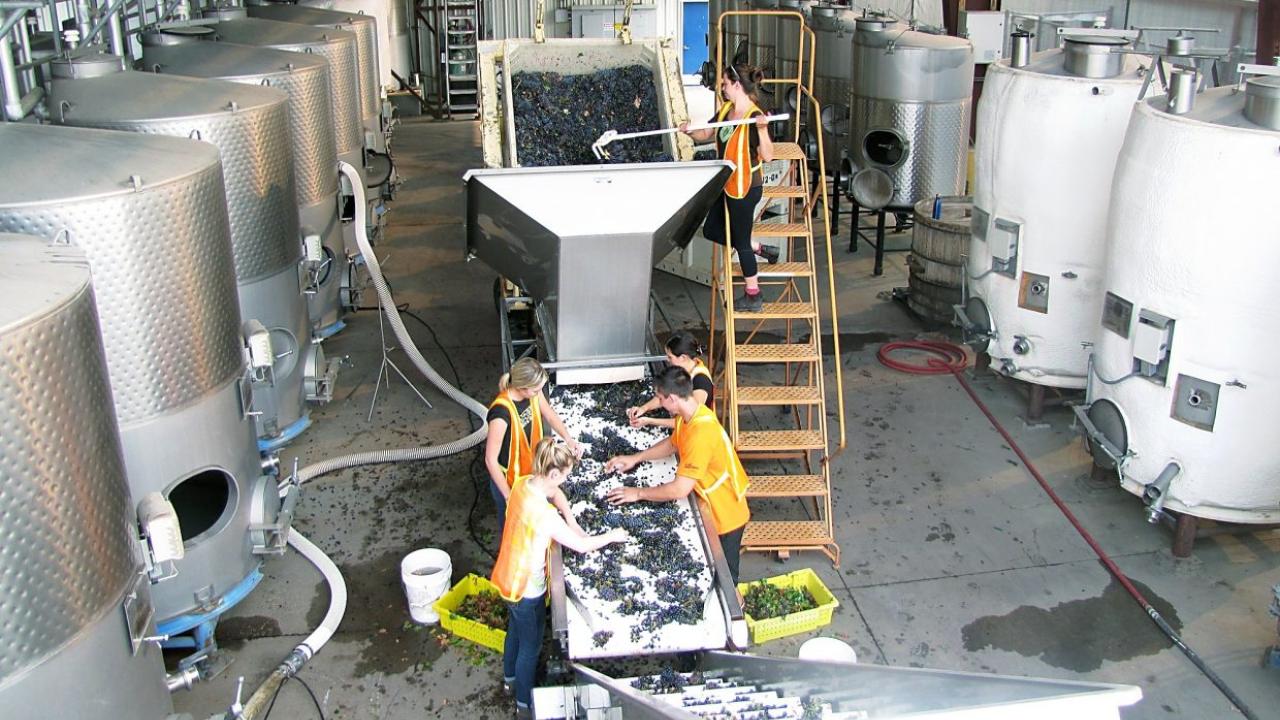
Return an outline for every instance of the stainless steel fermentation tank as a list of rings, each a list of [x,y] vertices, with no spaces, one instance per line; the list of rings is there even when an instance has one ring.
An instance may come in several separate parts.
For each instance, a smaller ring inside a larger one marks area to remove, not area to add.
[[[822,108],[821,125],[826,173],[834,175],[845,159],[849,132],[849,107],[852,96],[853,40],[858,13],[847,6],[824,3],[813,4],[810,10],[811,22],[815,36],[814,96]]]
[[[340,301],[341,276],[345,271],[345,250],[338,210],[339,190],[333,116],[330,98],[330,64],[322,57],[265,48],[246,47],[228,43],[200,42],[199,36],[214,31],[200,26],[142,33],[143,57],[140,66],[143,71],[224,80],[251,85],[266,85],[286,92],[299,223],[305,255],[303,280],[313,332],[319,339],[332,334],[345,313]],[[310,376],[327,381],[330,377],[322,356],[307,355],[307,362],[316,364]],[[321,399],[332,389],[318,383],[308,388],[308,393]]]
[[[764,71],[767,77],[774,78],[776,70],[775,60],[778,41],[779,16],[768,14],[748,16],[749,35],[748,40],[748,63]],[[779,0],[750,0],[748,9],[758,11],[777,11],[779,7]],[[762,86],[761,93],[767,92],[770,86]]]
[[[669,39],[637,39],[628,46],[614,40],[566,40],[481,42],[479,63],[482,143],[487,168],[467,173],[468,251],[526,290],[534,300],[547,356],[562,383],[636,378],[643,374],[643,364],[658,351],[649,346],[649,291],[653,267],[673,248],[689,243],[728,176],[730,164],[720,161],[520,168],[515,140],[516,120],[511,101],[512,75],[524,71],[584,74],[638,63],[653,70],[660,125],[671,128],[687,118],[678,64]],[[663,140],[672,160],[691,157],[691,144],[668,135]],[[594,374],[602,366],[627,368]]]
[[[780,17],[778,21],[777,38],[773,76],[779,78],[794,78],[798,70],[801,31],[796,20],[790,17]],[[815,0],[780,0],[777,9],[784,12],[796,12],[803,15],[805,24],[811,24],[812,8],[815,4]],[[795,100],[790,98],[784,104],[789,110],[794,113]],[[808,64],[808,47],[806,47],[806,67]]]
[[[356,37],[359,104],[366,148],[384,154],[388,151],[382,119],[382,94],[380,81],[378,33],[377,22],[373,16],[263,0],[252,0],[245,6],[249,17],[301,24],[323,29],[335,29],[351,32]]]
[[[893,189],[887,207],[906,209],[924,197],[964,194],[974,68],[972,45],[967,40],[909,30],[908,25],[876,15],[866,14],[856,20],[851,71],[850,131],[847,151],[856,169],[885,172]]]
[[[282,551],[287,525],[280,525],[277,480],[264,474],[251,417],[223,175],[217,148],[207,143],[171,137],[10,122],[0,126],[0,174],[21,180],[0,186],[0,230],[66,241],[83,249],[89,259],[127,477],[135,499],[159,491],[172,502],[181,525],[186,557],[154,569],[152,592],[160,634],[173,635],[195,628],[196,638],[207,650],[216,618],[245,596],[261,580],[261,554]],[[90,410],[82,400],[75,412]]]
[[[49,98],[52,120],[59,124],[200,139],[215,145],[221,156],[238,291],[242,334],[247,338],[253,382],[253,409],[261,449],[275,449],[300,433],[310,423],[305,387],[328,382],[306,373],[325,364],[307,356],[322,353],[313,342],[301,279],[303,254],[298,222],[286,94],[273,88],[124,70],[115,55],[90,54],[53,61]]]
[[[316,28],[305,25],[246,17],[243,7],[205,10],[204,18],[215,21],[206,25],[214,30],[213,36],[204,39],[316,55],[329,62],[331,103],[337,159],[354,167],[364,176],[365,172],[363,134],[359,103],[356,39],[354,34],[341,30]],[[346,259],[341,265],[341,300],[345,309],[354,310],[359,304],[358,291],[361,283],[354,278],[362,263],[352,224],[355,214],[353,190],[343,177],[339,179],[342,196],[340,206]],[[366,216],[372,239],[376,239],[373,231],[382,213],[370,211]],[[332,327],[335,332],[342,328],[340,324]],[[336,166],[332,172],[338,177]]]
[[[91,286],[88,261],[81,249],[29,236],[0,234],[0,281],[7,299],[0,307],[0,448],[0,535],[5,538],[0,560],[0,687],[0,706],[9,720],[32,720],[51,717],[105,720],[126,717],[160,720],[172,711],[160,649],[142,638],[155,635],[149,585],[140,555],[134,508],[125,474]]]

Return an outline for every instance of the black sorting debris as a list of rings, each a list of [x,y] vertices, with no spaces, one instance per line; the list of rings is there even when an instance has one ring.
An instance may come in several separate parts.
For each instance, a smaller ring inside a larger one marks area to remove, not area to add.
[[[599,161],[592,152],[592,144],[607,130],[615,130],[620,133],[660,129],[656,88],[651,70],[639,64],[582,75],[563,75],[552,72],[517,72],[512,75],[512,90],[516,140],[519,165],[530,167],[615,163],[659,162],[673,159],[664,151],[662,135],[616,141],[605,146],[611,158]]]

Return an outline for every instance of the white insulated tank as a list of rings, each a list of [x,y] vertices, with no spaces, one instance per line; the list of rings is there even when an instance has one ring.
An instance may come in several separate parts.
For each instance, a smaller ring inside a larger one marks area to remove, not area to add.
[[[87,261],[82,249],[27,235],[0,234],[0,281],[7,298],[0,306],[0,507],[0,536],[5,539],[0,558],[0,702],[6,720],[32,720],[48,718],[163,720],[172,712],[161,649],[143,638],[155,635],[149,585],[141,560],[137,521],[122,458]]]
[[[1106,221],[1116,160],[1150,60],[1141,56],[1116,53],[1115,74],[1108,77],[1082,77],[1065,68],[1066,51],[1057,49],[1036,54],[1024,67],[1011,67],[1009,59],[989,65],[977,117],[973,230],[968,253],[966,319],[976,347],[990,354],[994,366],[1013,378],[1040,385],[1078,389],[1084,387],[1090,348],[1102,307],[1102,269],[1106,240]]]
[[[1280,335],[1280,309],[1273,292],[1275,270],[1280,264],[1280,77],[1250,79],[1243,93],[1232,87],[1212,89],[1194,97],[1194,107],[1181,115],[1170,112],[1167,97],[1152,98],[1136,105],[1117,164],[1108,224],[1102,321],[1096,328],[1089,420],[1122,455],[1121,484],[1131,492],[1159,498],[1165,508],[1202,518],[1241,523],[1280,523],[1280,464],[1275,417],[1280,401]],[[1152,483],[1168,468],[1162,484]],[[1096,458],[1102,443],[1091,443]]]

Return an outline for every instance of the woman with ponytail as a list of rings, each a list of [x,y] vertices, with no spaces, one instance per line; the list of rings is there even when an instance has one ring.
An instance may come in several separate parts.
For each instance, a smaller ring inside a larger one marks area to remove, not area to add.
[[[714,410],[713,406],[715,387],[709,370],[702,360],[703,348],[689,331],[681,330],[671,336],[665,344],[665,350],[668,364],[685,370],[692,379],[692,394],[698,403]],[[660,407],[660,402],[656,396],[640,406],[627,408],[626,413],[629,423],[633,427],[653,426],[657,427],[674,428],[674,418],[650,418],[644,416]]]
[[[599,535],[586,535],[575,523],[569,524],[552,506],[564,497],[560,487],[577,461],[573,451],[549,438],[542,438],[533,452],[532,475],[519,478],[510,494],[510,509],[505,519],[502,542],[491,578],[492,582],[508,606],[508,624],[503,656],[504,684],[515,693],[517,717],[530,717],[532,688],[540,653],[546,619],[546,559],[551,541],[577,553],[591,553],[611,543],[624,542],[630,537],[623,529],[614,529]]]
[[[484,454],[485,466],[491,480],[491,489],[501,527],[505,517],[507,500],[516,478],[532,473],[533,449],[544,436],[543,428],[544,422],[563,438],[574,455],[581,457],[583,450],[576,440],[572,438],[552,406],[543,395],[542,390],[548,378],[547,372],[536,359],[526,357],[517,360],[499,382],[499,393],[490,405],[487,417],[488,430]]]
[[[711,122],[757,118],[753,124],[689,131],[687,121],[677,128],[699,142],[715,139],[719,157],[734,163],[735,167],[721,194],[711,208],[704,225],[704,235],[713,242],[724,246],[727,240],[737,253],[745,284],[744,294],[733,301],[734,312],[761,312],[763,303],[759,287],[756,254],[775,264],[779,257],[778,248],[751,240],[756,209],[761,199],[763,185],[762,164],[773,160],[773,148],[764,113],[756,104],[756,92],[764,76],[762,71],[742,61],[726,65],[721,80],[721,94],[726,100]],[[728,237],[726,241],[726,207],[728,218]]]

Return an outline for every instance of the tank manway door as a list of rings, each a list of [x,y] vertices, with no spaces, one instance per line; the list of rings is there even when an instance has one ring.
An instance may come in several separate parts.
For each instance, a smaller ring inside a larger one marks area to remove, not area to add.
[[[646,355],[650,282],[653,267],[674,248],[687,246],[731,172],[732,164],[721,161],[631,164],[470,170],[467,174],[467,251],[522,287],[537,304],[537,315],[550,361],[561,368],[642,365]]]

